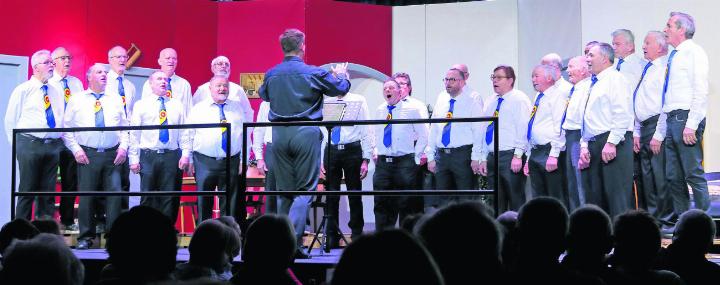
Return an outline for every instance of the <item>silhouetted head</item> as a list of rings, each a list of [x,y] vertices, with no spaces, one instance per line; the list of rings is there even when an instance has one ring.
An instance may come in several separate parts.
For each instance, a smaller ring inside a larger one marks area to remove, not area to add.
[[[11,244],[13,240],[26,240],[34,237],[40,233],[38,229],[28,221],[24,219],[18,218],[4,225],[0,231],[0,254],[4,253],[7,247]]]
[[[60,226],[56,220],[52,219],[36,219],[31,222],[33,226],[34,226],[42,233],[46,233],[58,235],[61,235],[60,228]]]
[[[595,205],[589,204],[576,209],[570,216],[570,221],[568,239],[568,252],[572,254],[598,256],[603,256],[608,253],[612,248],[612,223],[610,217],[602,209]]]
[[[702,210],[692,209],[682,214],[679,219],[673,236],[673,244],[682,248],[683,252],[691,254],[704,255],[712,245],[716,232],[716,225],[710,216]]]
[[[213,220],[206,220],[199,224],[194,233],[190,242],[189,247],[190,258],[189,262],[194,265],[208,267],[216,269],[220,269],[232,261],[234,252],[239,251],[240,243],[239,237],[235,231],[219,221]]]
[[[615,236],[615,247],[613,257],[614,263],[620,266],[649,269],[657,255],[661,245],[661,237],[660,230],[654,218],[646,212],[639,210],[632,210],[616,217],[614,225]]]
[[[42,233],[31,239],[27,240],[18,240],[9,247],[3,259],[2,284],[47,284],[70,285],[81,285],[84,281],[84,266],[67,246],[60,236],[52,234]]]
[[[552,259],[556,260],[565,249],[568,224],[568,214],[566,209],[557,199],[549,197],[539,197],[531,200],[521,207],[518,216],[518,241],[520,245],[520,259],[536,258],[549,260]]]
[[[262,268],[272,271],[281,271],[285,270],[293,263],[295,254],[297,247],[294,231],[288,217],[270,214],[259,216],[248,228],[242,252],[242,258],[245,264],[254,268]]]

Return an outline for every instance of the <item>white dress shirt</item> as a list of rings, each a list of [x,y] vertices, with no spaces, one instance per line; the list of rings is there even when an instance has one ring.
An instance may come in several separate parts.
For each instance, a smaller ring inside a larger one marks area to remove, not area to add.
[[[118,78],[122,77],[123,86],[125,94],[125,104],[127,111],[127,117],[130,118],[132,117],[132,113],[134,106],[141,98],[137,97],[136,88],[133,83],[122,75],[119,75],[111,69],[108,73],[107,78],[106,92],[119,95],[120,97],[119,88],[119,82]]]
[[[406,96],[403,100],[407,102],[408,105],[412,107],[417,109],[420,113],[421,117],[425,119],[429,118],[429,114],[428,109],[424,102],[416,98],[411,96]]]
[[[375,125],[376,154],[388,156],[401,156],[414,153],[415,161],[418,164],[428,142],[428,131],[425,124],[395,124],[391,125],[392,129],[391,138],[391,144],[389,148],[385,147],[383,141],[385,124]],[[422,119],[418,110],[401,100],[396,106],[392,113],[392,119]],[[386,120],[388,113],[387,103],[383,102],[376,110],[375,115],[375,119],[380,120]],[[407,138],[417,138],[416,142]]]
[[[13,129],[30,128],[48,128],[44,102],[44,94],[42,89],[43,83],[35,77],[31,77],[29,80],[17,86],[10,95],[5,116],[5,129],[8,140],[11,144],[13,137]],[[47,91],[56,124],[55,128],[63,128],[64,100],[60,92],[50,85],[48,85]],[[49,138],[55,139],[61,137],[63,133],[57,132],[46,133],[40,132],[26,134],[44,139]]]
[[[625,76],[628,83],[631,87],[631,92],[635,87],[640,78],[645,65],[647,64],[647,60],[637,53],[634,53],[627,56],[622,60],[625,61],[621,64],[619,72]],[[620,58],[615,58],[613,68],[617,70],[617,66],[619,62]]]
[[[128,156],[130,164],[139,164],[139,159],[140,149],[148,149],[155,150],[162,149],[175,150],[182,147],[183,152],[182,156],[189,156],[189,151],[192,147],[182,144],[190,144],[187,140],[181,141],[181,129],[169,129],[169,139],[167,143],[160,142],[159,137],[159,129],[153,130],[141,130],[130,131],[130,148]],[[151,93],[143,98],[135,104],[130,124],[133,126],[160,125],[159,117],[160,103],[157,95]],[[183,107],[178,100],[166,100],[164,101],[168,125],[176,125],[185,124],[185,117],[183,111]]]
[[[87,132],[70,132],[64,133],[63,140],[67,148],[74,153],[82,150],[81,146],[89,147],[99,149],[107,149],[115,147],[119,144],[119,148],[127,150],[128,146],[128,131],[89,131]],[[78,94],[73,94],[65,110],[64,125],[69,128],[80,127],[96,127],[95,112],[96,98],[93,94],[93,91],[88,89]],[[102,108],[104,123],[105,127],[127,126],[128,122],[119,95],[108,92],[102,95],[99,100]]]
[[[77,78],[68,74],[65,78],[70,92],[70,96],[66,96],[64,89],[63,83],[61,82],[62,78],[55,72],[52,77],[48,80],[48,84],[55,88],[63,97],[65,102],[64,107],[69,101],[70,97],[84,91],[83,83]]]
[[[344,126],[340,127],[340,137],[339,144],[347,144],[359,141],[361,142],[362,156],[365,159],[371,159],[374,146],[372,130],[372,125],[357,125],[355,126]],[[352,93],[345,94],[347,95],[335,97],[324,97],[324,103],[353,102],[361,102],[361,106],[356,118],[349,120],[368,120],[370,116],[366,100],[364,96]],[[326,141],[330,141],[329,137]]]
[[[263,148],[264,144],[272,143],[272,127],[254,127],[253,130],[253,138],[252,149],[256,159],[259,160],[264,159]],[[270,103],[264,100],[259,107],[257,118],[256,122],[269,122],[268,115],[270,107]]]
[[[668,113],[674,110],[690,110],[685,127],[696,130],[700,122],[705,118],[707,110],[708,82],[709,61],[706,53],[703,48],[696,44],[691,38],[683,42],[676,47],[677,52],[672,60],[668,87],[663,112]]]
[[[583,114],[586,101],[591,81],[589,76],[575,84],[574,87],[573,94],[572,95],[567,103],[567,110],[566,117],[565,121],[562,126],[564,130],[580,130],[582,127]]]
[[[544,96],[540,100],[534,118],[529,142],[528,157],[531,152],[532,146],[551,144],[551,149],[549,155],[558,158],[565,145],[565,137],[561,133],[561,122],[564,111],[567,93],[562,92],[556,84],[543,91]],[[533,102],[537,99],[540,93],[535,95]]]
[[[222,147],[222,132],[221,128],[200,128],[198,129],[188,129],[183,132],[188,142],[187,147],[192,147],[192,151],[197,152],[210,157],[221,158],[226,157],[225,151]],[[223,109],[226,121],[231,124],[231,156],[239,154],[242,148],[241,141],[244,112],[240,102],[233,100],[226,100]],[[220,105],[211,100],[203,100],[194,106],[186,123],[189,124],[201,124],[220,123]],[[192,157],[192,152],[183,150],[183,156],[187,153],[187,157]]]
[[[250,102],[243,88],[239,85],[233,82],[229,82],[229,92],[228,99],[238,101],[243,111],[243,122],[253,122],[255,118],[254,117],[254,111],[251,106]],[[209,100],[212,101],[211,94],[209,86],[209,82],[208,82],[198,87],[192,98],[193,105],[197,104],[205,100]]]
[[[564,96],[567,96],[573,86],[573,84],[569,82],[561,76],[560,77],[557,81],[556,81],[554,85],[560,92],[561,93],[566,95]]]
[[[607,142],[616,145],[623,140],[629,125],[634,125],[632,113],[632,97],[630,89],[625,76],[622,75],[611,66],[600,72],[597,76],[598,82],[591,88],[584,114],[584,128],[581,140],[581,146],[586,147],[589,139],[606,132],[610,132]]]
[[[170,78],[170,84],[172,88],[172,101],[178,101],[183,108],[183,115],[187,118],[193,106],[191,87],[188,81],[174,73]],[[149,80],[144,83],[142,93],[142,98],[152,95],[152,90],[149,84]]]
[[[667,115],[662,110],[662,92],[664,84],[666,66],[668,56],[664,55],[652,61],[652,65],[647,69],[646,74],[639,86],[637,85],[633,87],[633,93],[637,87],[637,92],[634,99],[635,128],[634,133],[634,137],[640,137],[641,122],[642,122],[656,115],[660,114],[653,138],[659,141],[663,141],[666,133],[666,119]]]
[[[466,123],[450,123],[450,132],[449,143],[446,147],[442,142],[443,131],[447,123],[439,123],[431,124],[430,131],[426,153],[428,161],[434,161],[437,149],[440,148],[455,148],[467,145],[472,145],[471,160],[480,160],[480,150],[484,137],[482,122]],[[449,112],[450,102],[451,98],[455,100],[453,110],[452,118],[476,118],[482,116],[483,104],[479,95],[468,88],[463,88],[460,94],[453,98],[450,94],[444,91],[439,94],[433,109],[433,113],[432,118],[446,118]]]
[[[527,128],[532,107],[532,105],[527,95],[520,90],[514,89],[501,96],[504,99],[499,110],[499,126],[494,126],[494,131],[499,133],[499,151],[514,150],[514,156],[522,156],[526,149],[527,145]],[[485,134],[489,123],[483,123],[482,136],[480,162],[486,161],[489,153],[494,151],[493,147],[494,143],[494,135],[489,145],[485,143]],[[482,115],[484,117],[492,117],[497,105],[499,96],[495,95],[493,99],[488,102],[487,106]]]

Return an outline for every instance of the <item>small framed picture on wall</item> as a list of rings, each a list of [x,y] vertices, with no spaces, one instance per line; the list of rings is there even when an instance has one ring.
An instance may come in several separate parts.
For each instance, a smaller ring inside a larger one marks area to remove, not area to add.
[[[247,95],[248,98],[259,98],[258,91],[263,82],[264,78],[264,73],[240,73],[240,82],[242,87]]]

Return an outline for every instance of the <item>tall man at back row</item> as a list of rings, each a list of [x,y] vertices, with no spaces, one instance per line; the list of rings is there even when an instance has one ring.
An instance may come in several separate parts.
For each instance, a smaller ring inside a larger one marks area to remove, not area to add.
[[[258,92],[262,100],[270,102],[269,121],[274,122],[305,121],[322,121],[323,95],[337,96],[346,94],[350,88],[347,71],[347,63],[334,66],[331,72],[305,64],[302,59],[305,53],[305,34],[296,29],[288,29],[280,37],[280,42],[285,58],[282,62],[266,72],[265,79]],[[273,149],[276,161],[276,185],[278,191],[312,191],[316,189],[320,170],[320,149],[323,136],[318,126],[292,126],[288,127],[272,127]],[[289,214],[294,225],[297,242],[301,246],[310,200],[310,196],[300,196],[290,197],[282,196],[278,202],[278,211],[282,214]],[[298,257],[308,257],[299,252]]]

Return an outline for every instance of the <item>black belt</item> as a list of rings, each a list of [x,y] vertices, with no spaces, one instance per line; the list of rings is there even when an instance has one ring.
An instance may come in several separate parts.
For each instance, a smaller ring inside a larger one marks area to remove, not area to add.
[[[223,161],[227,158],[225,157],[216,157],[208,156],[198,152],[193,152],[193,155],[203,157],[209,159],[217,160],[219,161]],[[240,153],[237,154],[232,156],[229,158],[234,159],[239,158],[240,154]]]
[[[659,115],[655,115],[641,122],[640,124],[644,127],[651,124],[656,124],[658,120],[660,115],[658,114]]]
[[[107,151],[114,151],[118,149],[119,145],[119,144],[116,145],[110,148],[95,148],[84,146],[81,145],[81,148],[86,152],[90,151],[95,152],[99,152],[99,153]]]
[[[360,141],[356,141],[351,143],[345,144],[340,144],[334,145],[336,144],[330,144],[330,149],[337,150],[342,150],[355,148],[359,148],[361,147],[361,143]]]
[[[27,139],[28,139],[32,142],[39,142],[45,144],[49,144],[57,142],[61,140],[61,138],[40,138],[27,134],[21,134],[19,135]]]
[[[386,163],[395,163],[408,159],[414,159],[414,154],[405,154],[407,155],[395,156],[378,155],[378,161],[382,161]]]
[[[462,146],[461,146],[453,148],[439,148],[436,150],[440,153],[450,154],[454,152],[471,150],[472,149],[472,145],[464,145]]]
[[[689,110],[675,109],[677,110],[673,110],[667,113],[668,115],[668,117],[673,116],[679,115],[683,115],[689,113]]]
[[[144,153],[150,153],[163,154],[176,152],[179,149],[159,149],[155,150],[151,149],[142,149],[140,150]]]
[[[540,145],[533,145],[532,148],[534,150],[543,150],[550,149],[552,148],[551,143],[546,143],[548,144]]]

